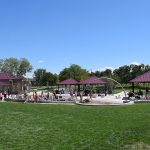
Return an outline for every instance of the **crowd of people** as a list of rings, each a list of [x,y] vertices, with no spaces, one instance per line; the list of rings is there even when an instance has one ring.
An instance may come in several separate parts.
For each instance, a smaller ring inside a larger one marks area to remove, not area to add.
[[[81,102],[85,101],[83,99],[83,95],[84,95],[83,91],[79,91],[71,89],[68,93],[68,97],[65,97],[66,95],[63,89],[60,91],[58,91],[54,90],[53,92],[49,92],[45,93],[43,91],[39,92],[35,91],[31,93],[24,92],[23,94],[13,94],[7,95],[9,94],[5,91],[4,93],[0,92],[0,100],[12,99],[16,99],[25,101],[25,102],[29,102],[31,101],[36,103],[43,100],[50,100],[54,101],[61,100],[65,100],[65,98],[69,100],[77,100],[77,97],[79,97],[80,102]],[[92,100],[93,93],[92,90],[89,90],[88,95],[89,96],[88,101]]]
[[[145,99],[150,100],[150,92],[147,88],[144,95],[144,92],[141,90],[140,90],[136,92],[131,92],[133,91],[128,92],[128,98],[129,100],[134,99],[138,99],[136,100],[141,99]]]
[[[2,101],[8,97],[8,94],[5,90],[4,92],[0,92],[0,100]]]

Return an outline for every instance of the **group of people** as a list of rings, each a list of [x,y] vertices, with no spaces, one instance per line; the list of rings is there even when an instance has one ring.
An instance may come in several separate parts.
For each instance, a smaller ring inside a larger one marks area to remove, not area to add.
[[[6,91],[2,92],[0,92],[0,100],[3,101],[6,97],[7,99],[7,95],[8,96]]]
[[[24,96],[25,102],[29,102],[27,101],[31,100],[35,102],[38,102],[40,100],[48,100],[50,96],[48,91],[47,95],[44,95],[43,91],[42,90],[41,94],[38,94],[35,90],[35,93],[34,91],[32,97],[31,95],[29,96],[25,91]]]
[[[27,102],[31,101],[36,103],[42,100],[60,100],[61,98],[61,97],[65,99],[64,97],[66,96],[63,97],[64,91],[62,90],[61,92],[60,90],[58,94],[56,91],[54,91],[51,93],[49,92],[45,93],[42,91],[40,92],[42,93],[40,93],[36,91],[35,91],[31,94],[30,94],[26,92],[23,93],[25,94],[22,94],[10,95],[11,98],[22,100],[21,99],[25,100],[25,102]],[[66,98],[69,99],[74,100],[72,99],[77,99],[78,96],[79,98],[81,103],[82,101],[83,103],[83,91],[71,90],[70,90],[69,94]],[[1,93],[3,92],[0,92],[0,100],[3,100],[8,97],[8,94],[5,92]],[[92,100],[92,94],[93,96],[92,92],[93,93],[91,89],[88,93],[89,98],[87,99]],[[67,97],[69,96],[70,94],[70,97]]]
[[[138,90],[140,91],[133,93],[131,90],[128,94],[128,98],[131,99],[133,98],[138,99],[145,98],[143,99],[148,99],[149,101],[150,97],[150,94],[149,89],[148,91],[146,88],[145,97],[143,91],[142,90]]]
[[[78,95],[80,99],[80,102],[83,102],[83,92],[81,91],[77,92],[79,91],[75,91],[71,90],[70,93],[71,98],[74,98],[74,96],[76,100]],[[91,89],[88,94],[89,98],[89,101],[93,100],[92,99],[93,93]]]

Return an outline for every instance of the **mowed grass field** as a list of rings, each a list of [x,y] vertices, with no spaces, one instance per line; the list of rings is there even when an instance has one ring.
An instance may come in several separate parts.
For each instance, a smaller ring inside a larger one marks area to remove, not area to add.
[[[7,102],[5,103],[0,103],[0,150],[112,150],[125,150],[123,149],[132,150],[140,150],[144,149],[149,150],[150,148],[150,104],[137,104],[129,106],[98,106],[94,107],[88,106],[66,105],[53,105],[31,104],[13,103]]]

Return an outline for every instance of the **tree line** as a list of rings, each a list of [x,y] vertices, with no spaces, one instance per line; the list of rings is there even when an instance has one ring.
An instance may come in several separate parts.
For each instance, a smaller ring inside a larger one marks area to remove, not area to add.
[[[68,67],[64,68],[59,74],[52,73],[42,68],[36,69],[34,72],[34,81],[31,83],[35,86],[46,86],[55,85],[59,82],[65,80],[69,78],[73,78],[79,81],[86,79],[91,76],[104,77],[109,77],[114,79],[121,83],[127,83],[132,79],[150,70],[150,66],[148,65],[141,64],[139,65],[132,65],[134,64],[129,65],[125,65],[120,67],[113,70],[109,69],[105,69],[104,71],[97,71],[91,72],[85,69],[78,65],[74,64],[73,64]],[[29,61],[25,58],[18,59],[16,58],[8,58],[6,59],[0,59],[0,71],[3,72],[11,72],[17,75],[26,75],[27,72],[31,72],[33,69],[33,68]]]
[[[73,64],[68,67],[69,68],[65,68],[58,74],[59,75],[50,73],[49,74],[49,78],[47,77],[48,75],[46,75],[46,70],[42,69],[37,69],[34,73],[37,84],[45,84],[47,80],[52,84],[50,85],[56,85],[57,83],[57,82],[65,80],[69,78],[73,78],[79,81],[86,79],[91,76],[103,77],[107,77],[112,78],[121,83],[127,83],[132,79],[150,70],[150,66],[148,65],[140,64],[142,65],[132,65],[134,64],[129,65],[125,65],[113,70],[109,69],[103,70],[105,71],[101,71],[89,72],[88,70],[81,68],[81,66],[74,64]],[[45,82],[42,81],[44,80]],[[51,77],[50,75],[51,74]]]

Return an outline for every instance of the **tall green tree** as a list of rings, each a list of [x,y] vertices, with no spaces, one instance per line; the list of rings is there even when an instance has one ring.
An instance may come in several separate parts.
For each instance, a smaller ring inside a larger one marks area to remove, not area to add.
[[[51,73],[52,72],[45,72],[43,75],[42,80],[42,84],[45,86],[51,86],[56,85],[57,80],[57,76],[56,75]]]
[[[107,69],[103,71],[101,71],[100,76],[101,77],[112,77],[113,74],[111,69]]]
[[[82,68],[81,67],[81,66],[74,64],[73,64],[68,68],[66,68],[61,71],[59,75],[59,80],[61,81],[69,78],[73,78],[77,80],[82,80],[87,78],[88,76],[89,78],[89,74],[87,70]]]
[[[131,70],[130,66],[126,65],[120,67],[119,68],[114,70],[113,72],[114,78],[118,80],[119,82],[124,83],[128,83],[128,82],[131,78]]]
[[[46,69],[36,69],[38,70],[34,71],[35,85],[40,86],[44,85],[43,84],[43,77],[46,72]]]
[[[11,72],[17,74],[19,67],[19,60],[16,58],[8,58],[4,60],[3,65],[1,69],[2,72]]]
[[[35,80],[34,85],[39,86],[51,86],[49,85],[53,86],[51,85],[56,85],[58,77],[57,76],[57,75],[50,72],[47,72],[46,69],[38,69],[34,72],[34,76]]]
[[[103,71],[98,71],[98,70],[94,72],[91,72],[90,74],[91,76],[95,75],[97,77],[112,77],[113,73],[111,69],[106,69]]]
[[[30,63],[26,58],[21,58],[19,62],[19,66],[18,73],[20,75],[24,75],[28,72],[30,72],[33,68]]]
[[[32,70],[32,66],[29,61],[25,58],[23,58],[19,59],[11,57],[12,58],[1,59],[0,62],[0,71],[3,72],[9,72],[13,73],[17,75],[26,75],[26,73],[31,71]]]
[[[145,72],[150,71],[150,66],[149,65],[145,65]]]

